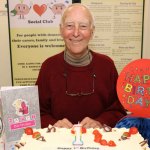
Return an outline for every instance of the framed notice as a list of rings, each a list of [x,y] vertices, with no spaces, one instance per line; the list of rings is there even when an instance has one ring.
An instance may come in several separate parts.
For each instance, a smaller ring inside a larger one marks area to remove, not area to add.
[[[91,40],[90,47],[91,49],[109,56],[113,59],[115,63],[119,73],[125,65],[134,60],[138,59],[142,57],[143,32],[144,0],[87,0],[81,0],[81,2],[89,8],[93,14],[95,21],[95,34],[92,41]]]
[[[63,11],[66,7],[72,3],[72,0],[35,0],[37,1],[31,0],[8,0],[8,10],[10,38],[11,53],[12,75],[12,79],[13,85],[18,85],[23,86],[30,85],[34,85],[38,75],[41,64],[45,59],[63,50],[64,50],[64,43],[60,35],[59,30],[59,25],[61,16]]]

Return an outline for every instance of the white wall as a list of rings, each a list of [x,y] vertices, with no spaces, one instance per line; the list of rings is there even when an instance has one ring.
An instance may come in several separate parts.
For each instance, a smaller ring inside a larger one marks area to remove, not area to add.
[[[149,58],[150,60],[150,0],[146,0],[145,3],[145,14],[144,12],[145,16],[144,14],[144,21],[145,19],[144,24],[144,34],[143,49],[143,58]]]
[[[6,13],[5,15],[1,15],[0,18],[0,86],[5,86],[13,84],[11,82],[11,74],[10,55],[9,44],[8,27],[8,18]]]
[[[12,85],[11,80],[11,73],[10,56],[9,44],[8,27],[8,22],[7,15],[3,16],[0,16],[0,86],[3,86]],[[150,0],[145,0],[145,14],[144,19],[145,17],[144,28],[144,37],[143,54],[143,58],[149,58],[150,60],[150,8]]]

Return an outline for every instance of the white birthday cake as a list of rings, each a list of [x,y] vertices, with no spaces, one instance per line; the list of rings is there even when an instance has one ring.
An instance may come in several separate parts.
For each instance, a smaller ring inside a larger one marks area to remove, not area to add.
[[[79,128],[73,127],[72,129],[60,128],[50,126],[47,128],[35,130],[37,129],[33,129],[33,132],[31,128],[25,129],[25,132],[21,138],[21,140],[15,145],[16,149],[17,150],[65,150],[97,150],[127,150],[131,149],[138,150],[149,150],[150,148],[148,147],[147,140],[144,140],[142,136],[138,132],[137,128],[133,127],[129,129],[123,128],[120,129],[116,128],[111,128],[107,126],[104,128],[100,129],[96,128],[97,129],[89,128],[91,129]]]

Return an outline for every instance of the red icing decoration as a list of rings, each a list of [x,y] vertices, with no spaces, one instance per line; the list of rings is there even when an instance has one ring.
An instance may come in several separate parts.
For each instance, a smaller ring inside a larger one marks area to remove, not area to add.
[[[110,140],[108,143],[108,146],[112,147],[116,146],[116,143],[114,141]]]
[[[99,143],[104,146],[108,145],[107,141],[104,139],[102,139]]]
[[[86,128],[82,127],[82,134],[86,133]]]
[[[138,133],[138,129],[136,127],[132,127],[129,129],[129,133],[132,134],[137,134]]]
[[[33,129],[29,127],[24,129],[25,134],[30,135],[34,134],[33,133]]]

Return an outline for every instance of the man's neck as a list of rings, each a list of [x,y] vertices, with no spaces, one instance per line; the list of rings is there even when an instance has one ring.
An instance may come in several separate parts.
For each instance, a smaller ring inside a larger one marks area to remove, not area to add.
[[[88,65],[88,63],[89,65],[92,59],[92,55],[90,51],[88,50],[81,56],[79,57],[78,55],[78,57],[74,55],[72,55],[69,51],[65,50],[64,53],[64,57],[65,61],[71,65],[79,67]]]

